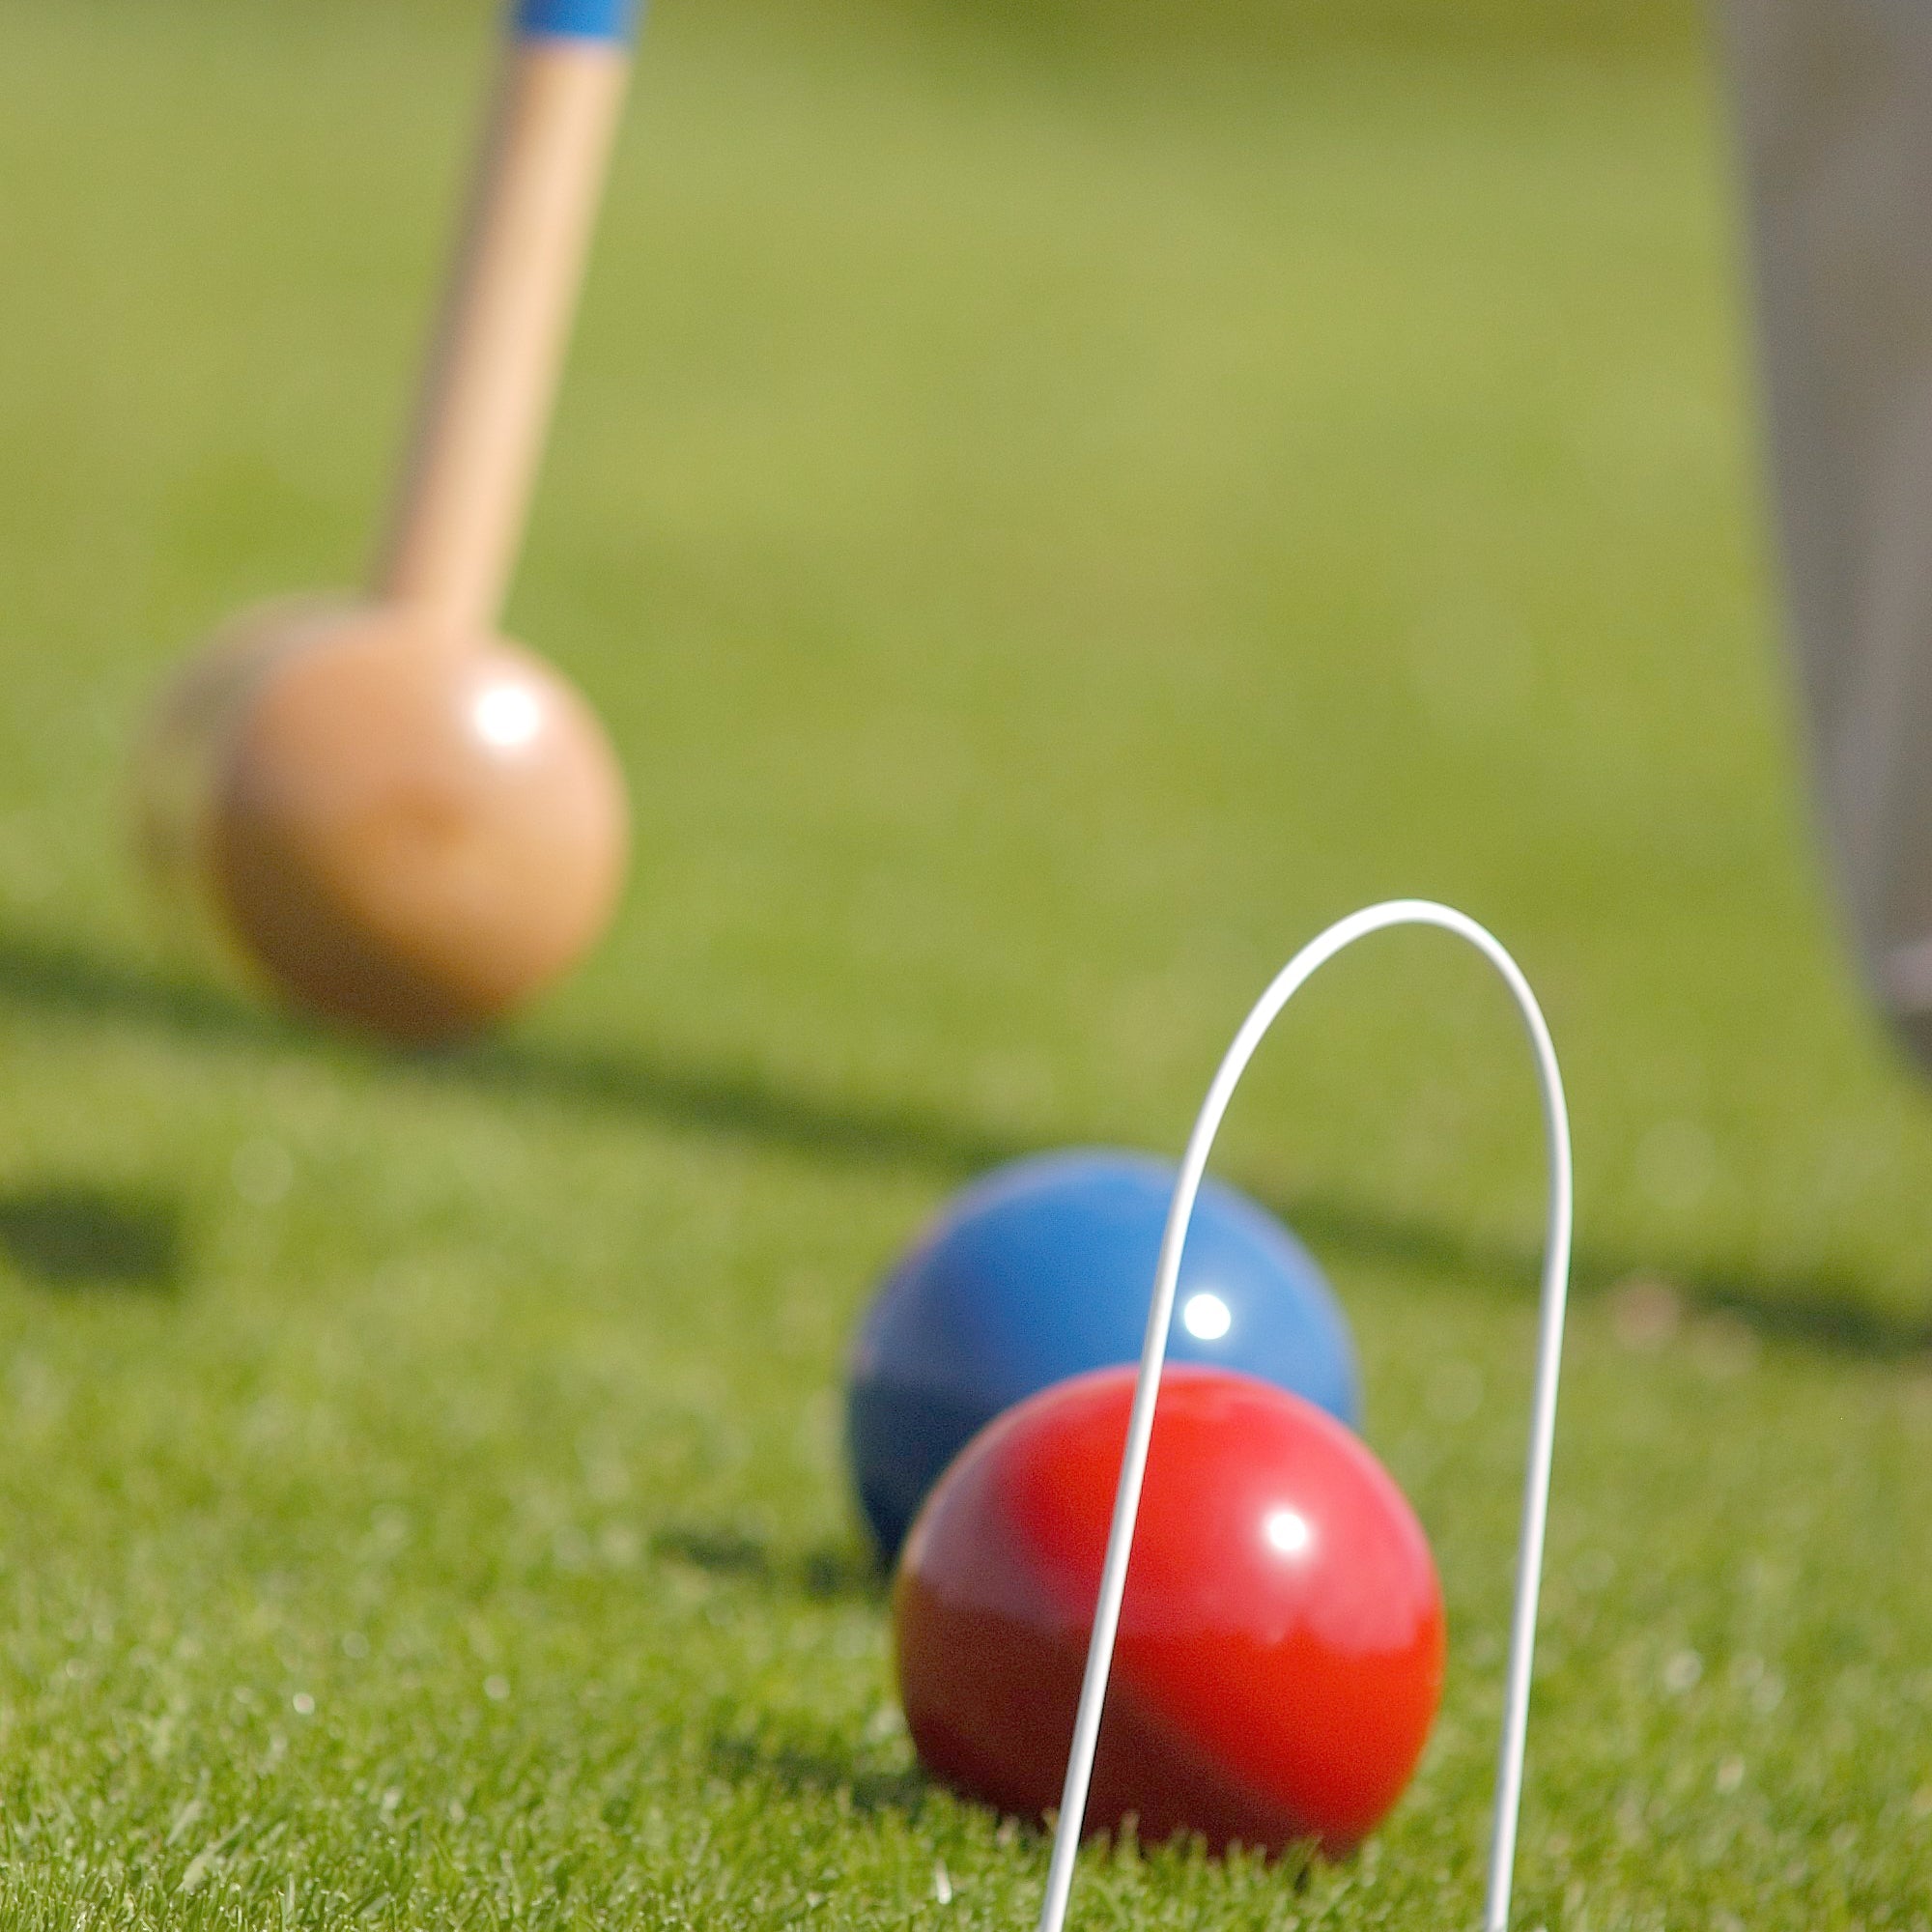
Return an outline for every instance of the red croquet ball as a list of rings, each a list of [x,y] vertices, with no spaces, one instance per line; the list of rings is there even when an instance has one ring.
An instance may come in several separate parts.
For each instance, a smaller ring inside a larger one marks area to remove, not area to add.
[[[1393,1480],[1351,1432],[1293,1394],[1220,1369],[1173,1366],[1163,1378],[1087,1822],[1096,1832],[1135,1815],[1144,1843],[1198,1831],[1215,1851],[1236,1842],[1272,1851],[1311,1838],[1336,1856],[1357,1844],[1392,1808],[1413,1773],[1437,1709],[1446,1652],[1440,1585],[1423,1531]],[[927,1769],[956,1791],[1013,1814],[1040,1815],[1059,1804],[1134,1387],[1134,1371],[1119,1368],[1065,1380],[1013,1407],[976,1436],[943,1477],[912,1529],[896,1582],[894,1605],[900,1692],[913,1738]]]

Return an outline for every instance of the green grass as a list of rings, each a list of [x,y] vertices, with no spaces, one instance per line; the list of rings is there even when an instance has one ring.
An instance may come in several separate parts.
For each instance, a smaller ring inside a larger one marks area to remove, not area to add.
[[[589,689],[626,753],[639,814],[636,889],[613,939],[558,1000],[496,1046],[402,1065],[282,1023],[158,952],[121,852],[121,760],[147,693],[193,636],[252,596],[352,577],[363,553],[467,146],[483,50],[462,8],[0,0],[0,1919],[10,1926],[1024,1926],[1037,1904],[1044,1846],[923,1784],[893,1704],[884,1614],[843,1496],[839,1358],[876,1270],[953,1183],[1002,1154],[1070,1140],[1177,1148],[1225,1037],[1272,969],[1326,918],[1396,890],[1463,902],[1519,950],[1553,1016],[1577,1105],[1582,1240],[1520,1880],[1525,1928],[1932,1926],[1932,1379],[1925,1103],[1860,1014],[1814,873],[1765,584],[1721,125],[1695,68],[1526,51],[1331,46],[1302,62],[1055,62],[1000,31],[662,10],[513,623]],[[1443,941],[1389,938],[1311,990],[1237,1106],[1225,1166],[1292,1215],[1331,1264],[1362,1337],[1374,1438],[1431,1527],[1452,1605],[1451,1690],[1423,1776],[1368,1852],[1306,1878],[1173,1854],[1091,1854],[1074,1908],[1081,1926],[1437,1927],[1475,1919],[1507,1593],[1541,1179],[1529,1069],[1502,995]],[[1645,1323],[1634,1280],[1668,1284],[1682,1319]]]

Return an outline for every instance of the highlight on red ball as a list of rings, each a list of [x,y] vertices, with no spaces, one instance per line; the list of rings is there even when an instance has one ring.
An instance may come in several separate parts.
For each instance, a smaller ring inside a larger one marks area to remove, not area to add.
[[[1394,1481],[1350,1430],[1292,1393],[1225,1370],[1174,1366],[1163,1377],[1086,1824],[1096,1833],[1134,1817],[1142,1843],[1198,1832],[1217,1853],[1237,1844],[1274,1854],[1311,1839],[1332,1857],[1350,1851],[1387,1816],[1414,1774],[1438,1707],[1447,1647],[1440,1583],[1424,1532]],[[960,1794],[1020,1816],[1045,1815],[1060,1800],[1136,1378],[1133,1369],[1109,1369],[1059,1383],[1010,1409],[970,1442],[935,1489],[909,1536],[893,1601],[899,1688],[911,1733],[926,1769]]]

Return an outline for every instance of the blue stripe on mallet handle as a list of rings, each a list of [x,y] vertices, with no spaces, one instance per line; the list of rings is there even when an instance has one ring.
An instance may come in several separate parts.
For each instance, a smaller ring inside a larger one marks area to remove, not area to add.
[[[568,37],[628,42],[635,38],[641,10],[640,0],[521,0],[515,14],[515,31],[523,37]]]
[[[512,14],[503,73],[396,504],[375,581],[378,598],[420,610],[448,634],[468,636],[494,631],[515,563],[578,298],[593,223],[625,92],[638,8],[632,0],[521,0]]]

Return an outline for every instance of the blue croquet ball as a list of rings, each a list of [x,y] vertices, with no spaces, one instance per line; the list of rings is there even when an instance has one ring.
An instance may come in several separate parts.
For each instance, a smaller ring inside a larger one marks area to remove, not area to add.
[[[965,1189],[891,1273],[864,1323],[854,1353],[848,1392],[848,1447],[861,1504],[882,1553],[893,1559],[928,1492],[967,1440],[1008,1407],[1053,1383],[1092,1370],[1139,1359],[1160,1247],[1177,1174],[1170,1164],[1128,1152],[1081,1151],[1027,1158],[997,1170]],[[1354,1428],[1360,1419],[1354,1350],[1346,1321],[1315,1261],[1279,1222],[1237,1191],[1208,1179],[1201,1190],[1182,1259],[1169,1358],[1244,1372],[1295,1393]]]

